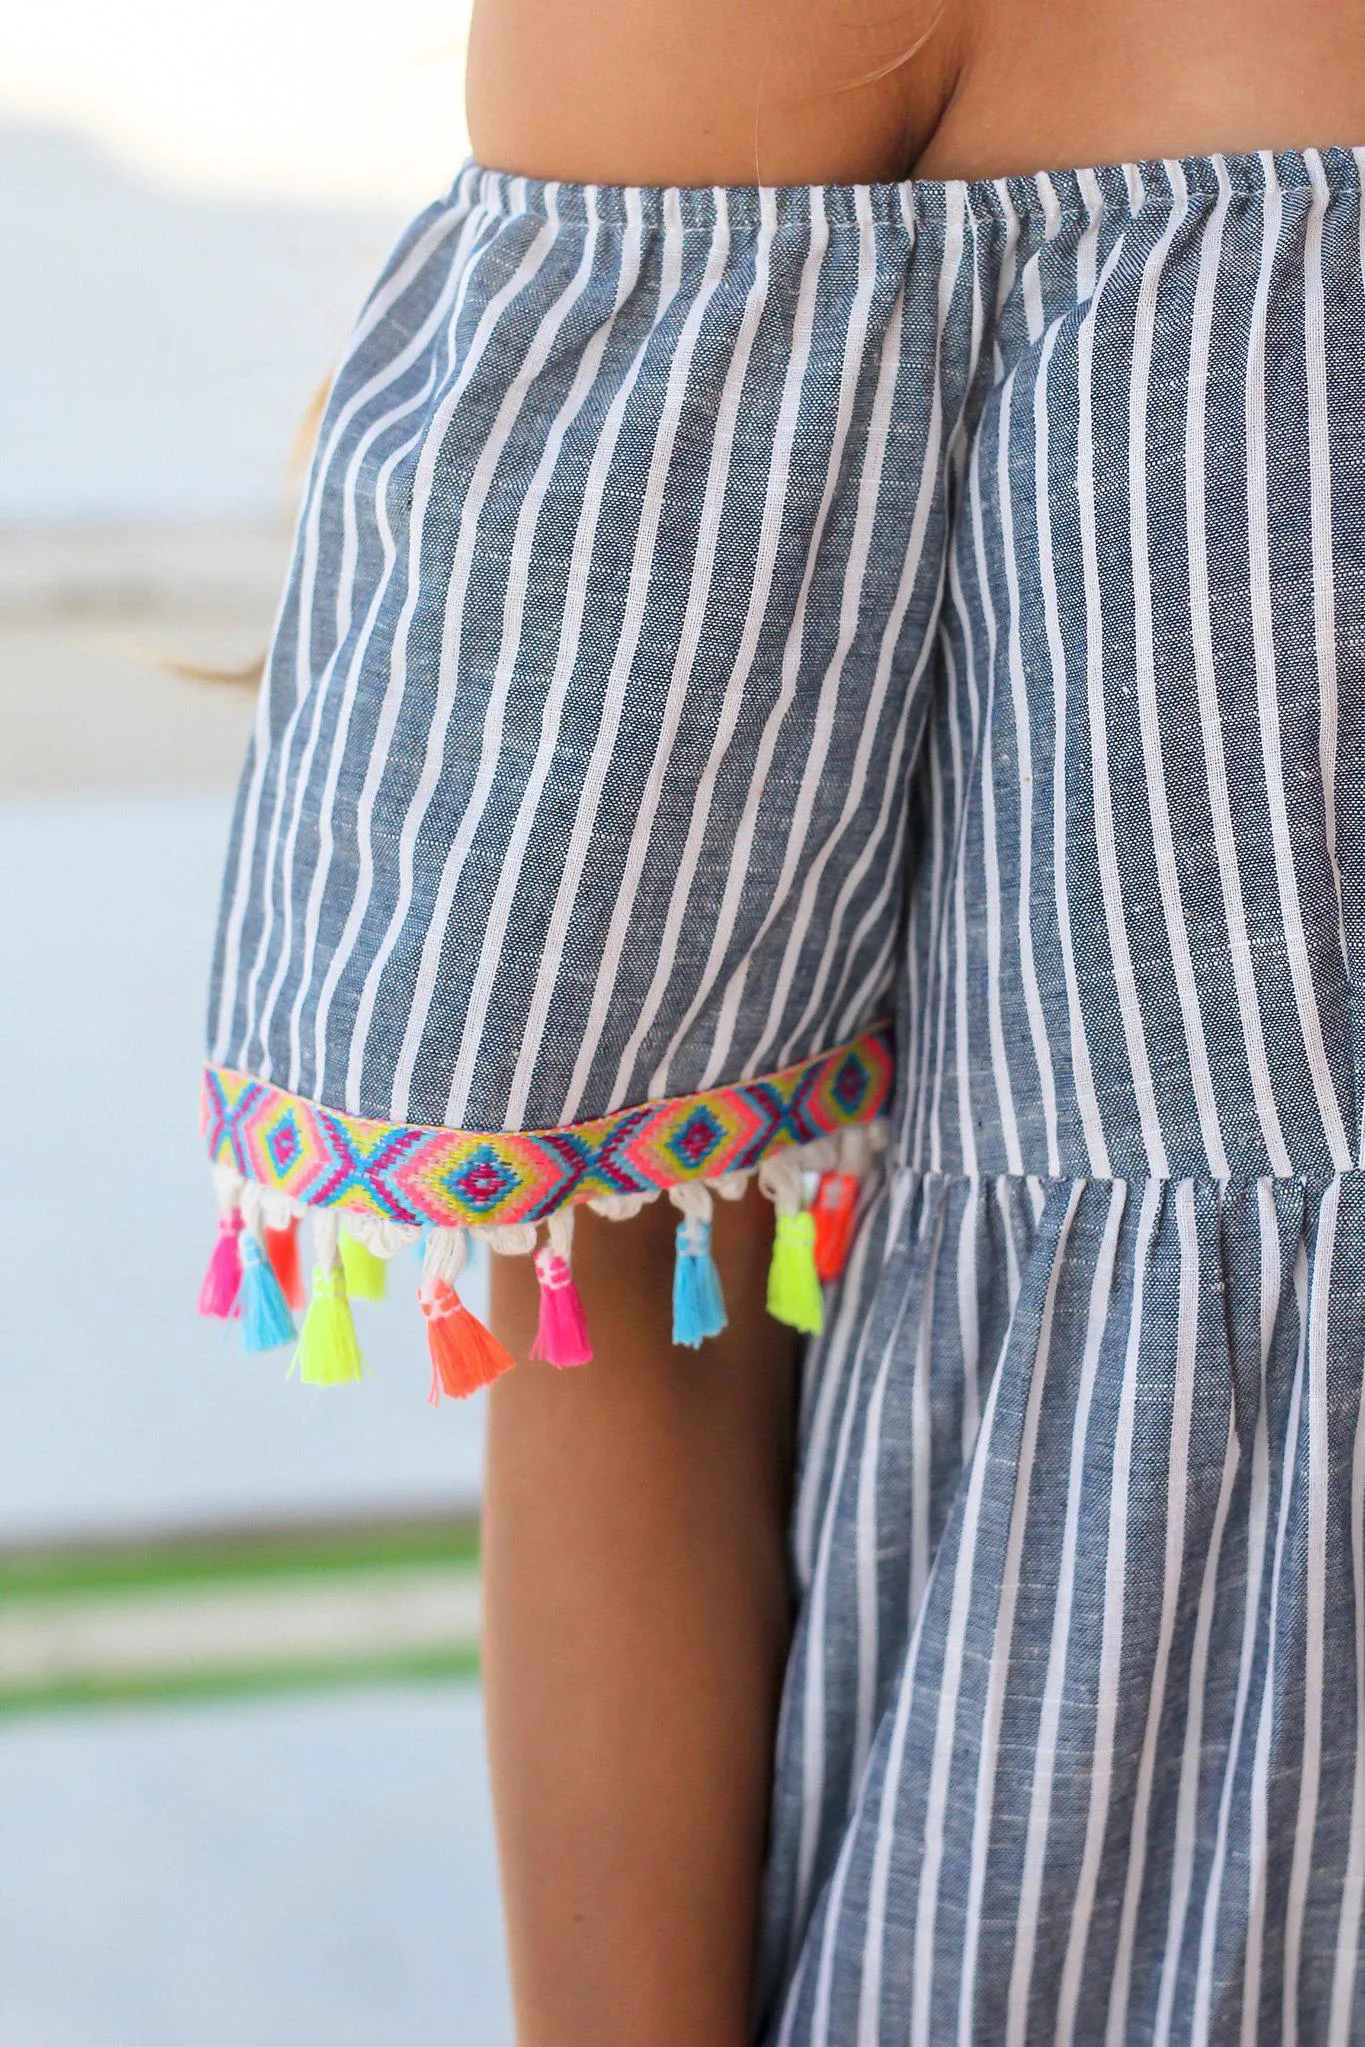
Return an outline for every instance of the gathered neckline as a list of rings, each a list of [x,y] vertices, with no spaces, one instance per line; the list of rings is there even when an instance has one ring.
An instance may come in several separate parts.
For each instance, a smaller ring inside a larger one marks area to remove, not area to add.
[[[900,225],[912,233],[918,223],[1041,221],[1051,231],[1068,217],[1089,220],[1117,210],[1133,214],[1152,207],[1216,202],[1221,197],[1260,200],[1269,194],[1359,196],[1365,171],[1365,147],[1211,153],[988,178],[926,179],[844,184],[673,186],[619,185],[539,178],[487,168],[471,158],[460,172],[451,196],[501,216],[527,214],[558,222],[615,224],[665,232],[711,232],[723,221],[733,230],[804,225],[821,216],[827,225]]]

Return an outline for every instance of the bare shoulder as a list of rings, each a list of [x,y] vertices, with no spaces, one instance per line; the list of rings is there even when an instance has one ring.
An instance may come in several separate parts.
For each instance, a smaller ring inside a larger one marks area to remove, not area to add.
[[[954,88],[963,0],[730,0],[476,0],[471,29],[467,92],[470,132],[476,156],[494,168],[600,182],[685,185],[864,181],[905,176],[932,132]]]
[[[949,106],[915,163],[921,177],[983,177],[1148,158],[1365,143],[1365,0],[1297,8],[1280,0],[1029,0],[974,0]]]

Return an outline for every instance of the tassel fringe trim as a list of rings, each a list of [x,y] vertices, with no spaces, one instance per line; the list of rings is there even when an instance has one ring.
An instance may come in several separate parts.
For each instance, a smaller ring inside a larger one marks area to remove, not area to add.
[[[541,1304],[531,1356],[563,1370],[593,1358],[586,1316],[572,1272],[573,1206],[558,1208],[541,1227],[531,1223],[425,1229],[378,1216],[305,1208],[277,1190],[261,1188],[221,1164],[214,1169],[220,1224],[199,1294],[200,1313],[240,1324],[244,1349],[253,1353],[295,1344],[290,1373],[309,1386],[353,1384],[366,1373],[351,1304],[384,1297],[387,1263],[406,1249],[421,1248],[424,1265],[417,1298],[427,1331],[431,1404],[463,1398],[497,1381],[515,1361],[465,1304],[456,1288],[474,1235],[498,1255],[533,1255]],[[722,1286],[712,1247],[713,1201],[739,1199],[754,1176],[775,1209],[774,1241],[767,1286],[767,1308],[775,1319],[803,1335],[817,1335],[824,1324],[824,1288],[840,1279],[847,1263],[865,1182],[885,1132],[875,1123],[772,1154],[753,1172],[731,1173],[667,1190],[678,1211],[672,1303],[672,1341],[690,1350],[720,1335],[728,1324]],[[586,1204],[611,1220],[625,1220],[658,1195],[595,1195]],[[315,1254],[311,1296],[305,1301],[297,1228],[304,1214],[311,1217]]]

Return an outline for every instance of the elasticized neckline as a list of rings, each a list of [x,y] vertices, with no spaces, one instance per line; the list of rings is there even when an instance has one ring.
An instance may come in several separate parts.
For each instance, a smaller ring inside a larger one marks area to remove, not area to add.
[[[1268,191],[1360,196],[1365,148],[1333,147],[1322,149],[1211,154],[976,180],[927,180],[815,186],[723,186],[692,188],[590,184],[540,179],[487,169],[471,158],[459,175],[452,196],[501,216],[528,215],[565,222],[604,222],[666,232],[709,232],[724,218],[733,231],[807,224],[822,211],[828,224],[928,226],[962,216],[980,222],[1039,221],[1049,231],[1067,217],[1089,219],[1117,210],[1133,214],[1153,206],[1168,208],[1182,196],[1213,201],[1222,193],[1255,200]]]

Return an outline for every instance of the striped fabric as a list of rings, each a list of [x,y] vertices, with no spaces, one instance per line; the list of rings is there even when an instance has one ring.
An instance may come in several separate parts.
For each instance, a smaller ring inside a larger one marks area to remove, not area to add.
[[[478,1130],[542,1130],[763,1075],[848,1040],[894,1007],[898,1063],[891,1151],[805,1379],[794,1551],[801,1606],[780,1731],[756,2036],[768,2047],[1365,2042],[1359,1960],[1365,1881],[1365,1027],[1356,993],[1365,927],[1365,275],[1358,157],[1334,152],[1197,159],[983,184],[674,193],[545,185],[471,169],[406,238],[367,308],[331,399],[238,809],[214,979],[212,1059],[346,1115]]]
[[[907,773],[920,724],[944,562],[946,468],[936,298],[907,291],[915,236],[909,192],[634,192],[536,184],[470,169],[406,237],[367,306],[329,401],[238,807],[212,993],[211,1060],[337,1110],[404,1125],[543,1130],[769,1073],[850,1041],[890,1009],[903,892]],[[966,354],[946,376],[960,391]]]
[[[1365,2039],[1360,1960],[1365,1869],[1365,1198],[1360,1135],[1365,1030],[1357,994],[1365,942],[1365,310],[1359,165],[1330,151],[918,190],[917,264],[971,373],[945,399],[950,529],[926,734],[914,773],[914,874],[899,984],[896,1166],[871,1205],[827,1335],[807,1365],[794,1551],[801,1604],[780,1732],[760,1998],[767,2047],[1288,2044],[1339,2047]]]

